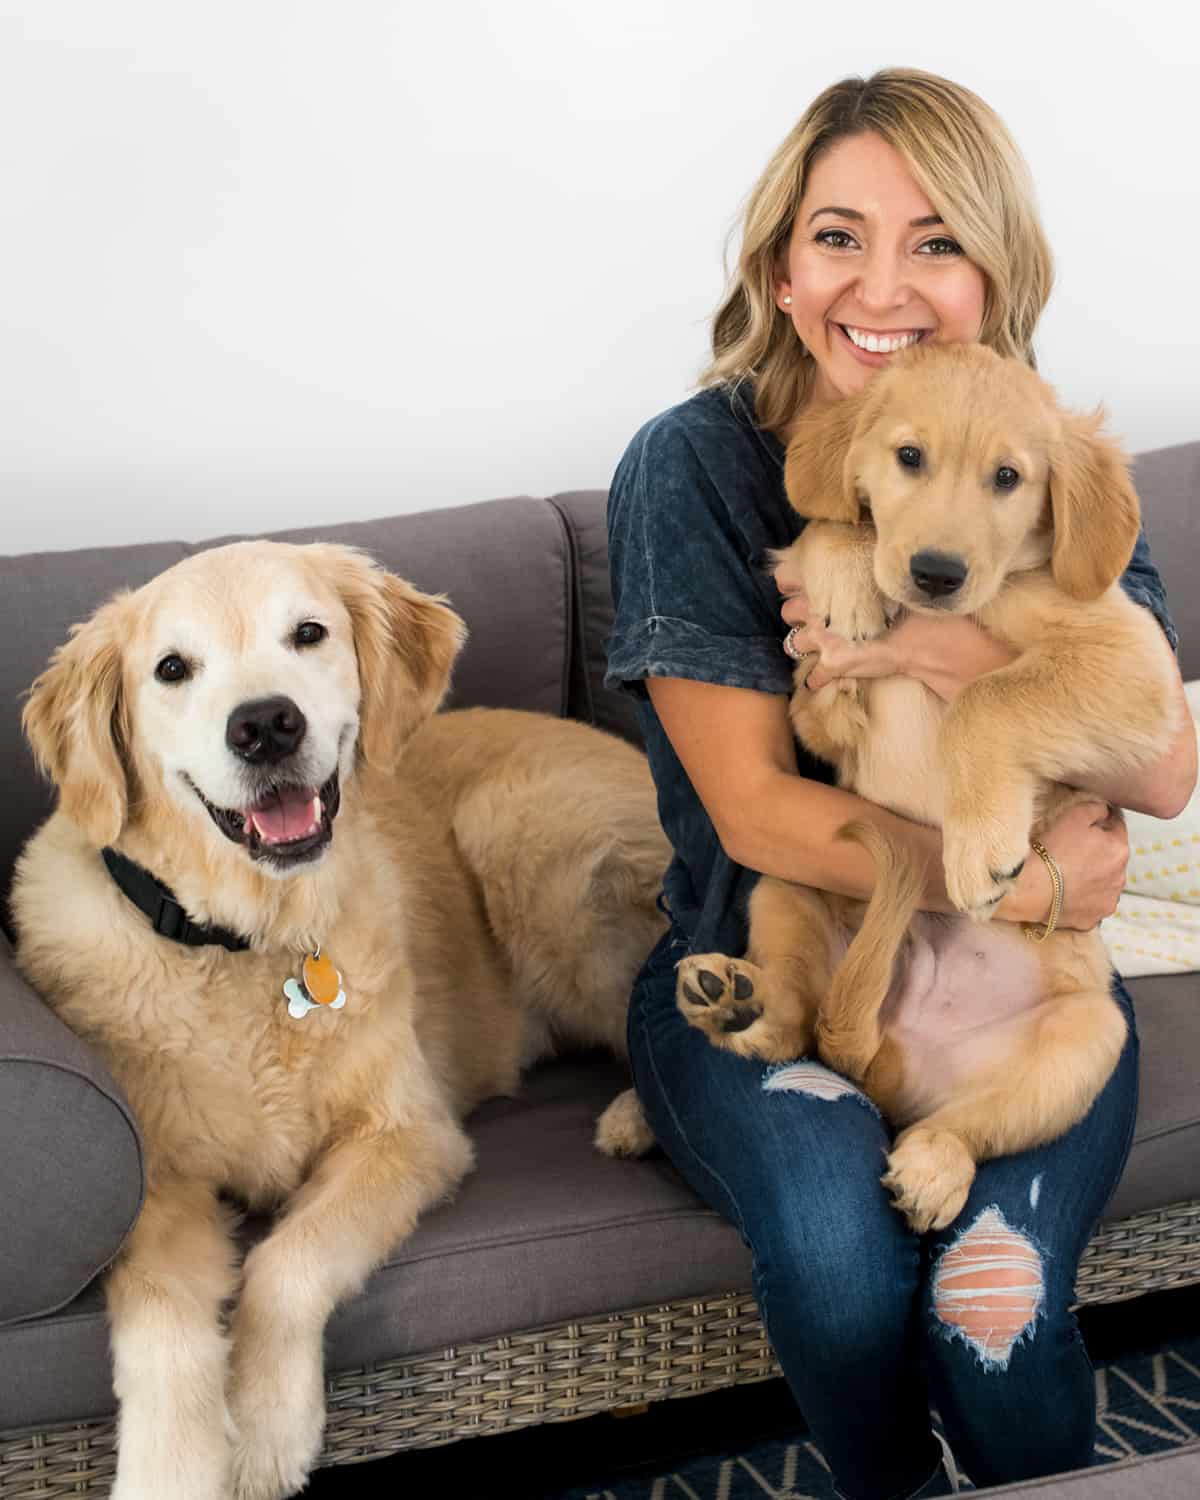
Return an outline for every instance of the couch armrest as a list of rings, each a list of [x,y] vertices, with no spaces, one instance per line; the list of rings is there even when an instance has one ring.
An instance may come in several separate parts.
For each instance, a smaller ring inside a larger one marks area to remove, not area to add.
[[[0,1198],[5,1226],[0,1238],[0,1325],[54,1311],[74,1298],[117,1254],[139,1213],[144,1189],[141,1140],[128,1105],[97,1056],[61,1022],[17,972],[10,944],[0,935]]]

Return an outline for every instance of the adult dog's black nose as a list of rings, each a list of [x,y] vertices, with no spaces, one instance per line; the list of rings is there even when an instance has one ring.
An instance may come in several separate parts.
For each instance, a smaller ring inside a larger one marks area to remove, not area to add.
[[[226,729],[226,743],[234,753],[251,764],[257,764],[279,761],[294,753],[303,741],[307,727],[305,717],[297,705],[287,697],[275,696],[246,702],[237,706],[228,717]]]
[[[960,557],[935,551],[921,551],[910,558],[910,575],[919,589],[931,598],[939,598],[955,593],[962,585],[969,571],[966,564]]]

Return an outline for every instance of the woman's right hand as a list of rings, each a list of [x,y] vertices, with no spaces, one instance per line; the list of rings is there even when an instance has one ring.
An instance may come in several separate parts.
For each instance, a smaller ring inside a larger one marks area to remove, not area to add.
[[[1042,836],[1043,845],[1059,866],[1064,885],[1064,901],[1058,925],[1077,930],[1090,930],[1115,911],[1124,883],[1129,854],[1128,837],[1123,812],[1097,800],[1071,806]],[[1031,852],[1013,891],[997,913],[1007,919],[1041,924],[1048,919],[1053,892],[1049,872],[1040,857]]]

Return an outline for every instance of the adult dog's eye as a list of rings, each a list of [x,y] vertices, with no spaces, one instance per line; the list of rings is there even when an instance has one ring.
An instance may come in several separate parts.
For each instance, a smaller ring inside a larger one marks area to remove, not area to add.
[[[186,661],[178,654],[172,653],[163,657],[157,664],[155,668],[155,676],[160,682],[171,684],[185,680],[191,676],[191,669]]]
[[[922,452],[918,447],[911,445],[903,445],[897,451],[897,458],[902,466],[912,469],[919,469],[922,464]]]
[[[1015,488],[1020,481],[1020,474],[1010,466],[1001,466],[996,472],[994,480],[997,489],[1010,490]]]
[[[293,644],[298,647],[307,647],[316,645],[326,637],[328,633],[325,627],[316,621],[307,621],[300,624],[296,629],[293,635]]]

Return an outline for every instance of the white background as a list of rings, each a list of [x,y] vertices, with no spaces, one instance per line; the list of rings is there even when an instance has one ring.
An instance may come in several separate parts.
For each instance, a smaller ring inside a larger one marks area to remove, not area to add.
[[[896,63],[937,70],[980,92],[1005,118],[1032,166],[1059,270],[1039,342],[1040,367],[1072,405],[1106,404],[1113,428],[1134,451],[1199,437],[1200,44],[1187,0],[1112,3],[735,0],[443,0],[437,6],[376,0],[0,0],[0,553],[380,516],[521,492],[603,486],[637,426],[690,391],[705,358],[708,320],[722,293],[727,238],[754,177],[812,96],[838,77]]]

